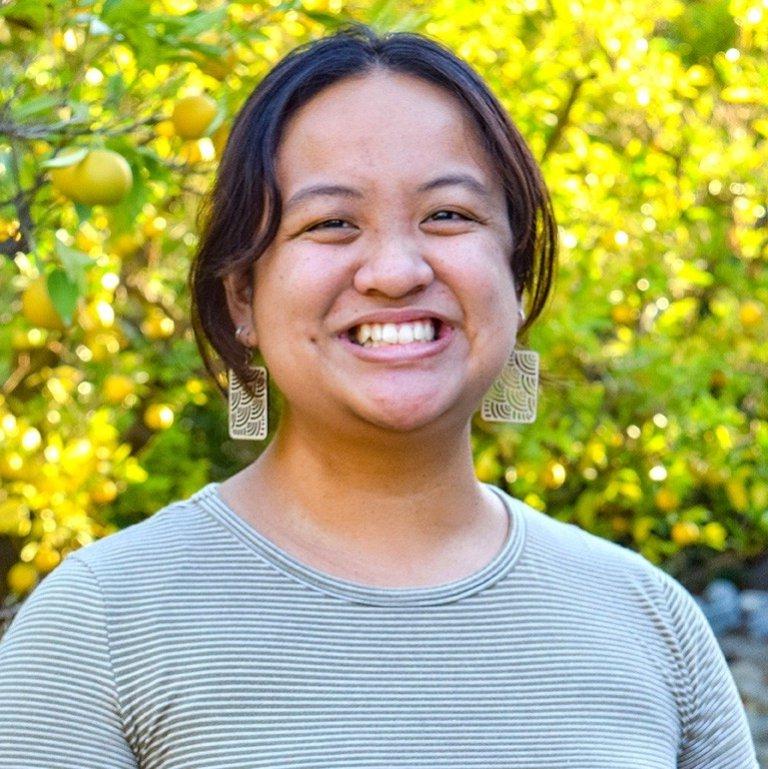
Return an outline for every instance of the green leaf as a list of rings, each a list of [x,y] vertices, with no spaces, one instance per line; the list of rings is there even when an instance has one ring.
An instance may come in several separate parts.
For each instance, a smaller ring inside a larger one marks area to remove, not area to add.
[[[88,153],[88,148],[84,147],[80,147],[70,152],[60,154],[50,159],[45,161],[39,165],[43,168],[59,168],[68,167],[80,162]]]
[[[143,25],[146,20],[150,15],[150,4],[142,0],[106,0],[102,10],[101,17],[104,22],[109,25],[118,28],[125,26],[132,26],[137,27]]]
[[[75,208],[78,218],[80,222],[90,219],[92,207],[88,205],[75,202]]]
[[[106,84],[106,89],[105,107],[114,109],[119,103],[125,92],[125,83],[121,73],[117,73],[109,77]]]
[[[72,321],[73,314],[76,306],[79,293],[77,284],[71,280],[65,271],[60,268],[55,268],[47,277],[47,288],[53,304],[55,308],[65,324],[69,325]]]
[[[210,29],[214,29],[218,27],[224,22],[227,12],[227,5],[222,5],[218,8],[209,12],[193,12],[181,18],[185,21],[181,30],[182,34],[186,36],[193,37]]]
[[[30,117],[50,110],[60,103],[60,97],[52,94],[44,94],[20,103],[13,111],[14,117],[18,120],[24,120]]]
[[[56,253],[62,264],[66,274],[70,280],[84,291],[85,289],[85,278],[87,269],[95,263],[93,259],[88,255],[76,249],[71,248],[58,239],[56,241]]]

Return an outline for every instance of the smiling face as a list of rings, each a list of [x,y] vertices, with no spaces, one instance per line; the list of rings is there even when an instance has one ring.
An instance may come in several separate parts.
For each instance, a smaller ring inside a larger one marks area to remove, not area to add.
[[[278,235],[254,266],[254,293],[249,302],[242,279],[231,276],[224,281],[233,322],[251,327],[250,342],[260,348],[271,375],[285,397],[288,414],[337,430],[369,424],[401,433],[428,425],[441,418],[466,424],[502,367],[514,343],[520,317],[510,263],[512,240],[501,182],[484,153],[473,124],[456,101],[443,90],[414,77],[378,71],[361,77],[348,78],[325,89],[291,117],[284,131],[277,158],[277,179],[284,204]]]

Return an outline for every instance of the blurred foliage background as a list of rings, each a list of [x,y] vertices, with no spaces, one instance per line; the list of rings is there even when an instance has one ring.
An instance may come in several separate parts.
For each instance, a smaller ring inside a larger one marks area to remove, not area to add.
[[[488,425],[477,419],[473,436],[477,474],[544,512],[640,552],[697,591],[715,574],[741,575],[765,553],[768,540],[768,211],[768,0],[377,0],[373,3],[327,0],[195,3],[190,0],[15,0],[0,7],[0,596],[6,605],[17,603],[71,551],[150,515],[160,507],[232,474],[257,456],[260,445],[229,440],[225,404],[206,377],[192,338],[185,281],[196,236],[196,210],[210,184],[233,116],[262,75],[289,49],[353,19],[383,30],[421,31],[451,46],[486,78],[527,138],[551,188],[561,235],[560,265],[552,302],[527,339],[547,375],[535,424],[518,426]]]

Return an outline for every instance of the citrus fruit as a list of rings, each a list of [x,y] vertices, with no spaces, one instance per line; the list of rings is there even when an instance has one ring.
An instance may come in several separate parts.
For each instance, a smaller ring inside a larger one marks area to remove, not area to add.
[[[683,546],[694,543],[699,540],[699,528],[697,524],[691,521],[678,521],[672,526],[671,535],[673,541],[678,545]]]
[[[161,430],[169,428],[174,423],[174,413],[170,406],[160,403],[155,403],[148,406],[144,413],[144,422],[146,426],[153,430]]]
[[[75,163],[68,166],[51,169],[50,174],[51,181],[54,188],[67,197],[72,198],[76,194],[77,184],[75,176],[75,169],[79,163]],[[61,157],[65,157],[78,151],[77,148],[67,148],[61,152]]]
[[[169,338],[174,333],[175,327],[175,321],[160,310],[156,308],[152,308],[148,313],[141,325],[141,330],[147,338],[152,340]]]
[[[6,577],[7,583],[11,590],[18,595],[25,594],[32,590],[36,583],[38,578],[37,570],[31,564],[21,562],[13,565],[9,570]]]
[[[22,313],[28,322],[34,326],[54,330],[64,330],[65,324],[55,308],[47,288],[46,276],[42,275],[30,283],[21,295]]]
[[[117,497],[118,491],[117,485],[110,479],[102,479],[90,490],[90,496],[93,501],[98,504],[107,504],[111,502]]]
[[[135,388],[133,380],[129,376],[118,374],[110,374],[105,379],[103,385],[103,391],[105,399],[109,402],[115,404],[119,404],[123,402],[126,397],[134,392]]]
[[[123,156],[111,150],[101,149],[91,150],[79,163],[51,171],[52,182],[57,189],[68,197],[77,202],[88,205],[112,205],[122,200],[132,187],[133,179],[131,168]]]
[[[708,545],[716,549],[723,549],[727,538],[727,531],[719,522],[710,522],[705,524],[702,530],[702,537],[704,542]]]
[[[655,494],[655,503],[658,508],[665,511],[670,511],[675,509],[679,506],[680,502],[679,496],[673,491],[666,488],[662,488]]]
[[[200,94],[182,98],[175,105],[171,118],[177,135],[185,139],[197,139],[202,137],[216,116],[218,109],[217,103],[210,97],[204,94]]]
[[[59,564],[61,557],[58,551],[46,544],[41,544],[36,553],[33,560],[34,565],[39,572],[44,573],[48,573]]]
[[[741,304],[739,311],[739,316],[741,324],[746,328],[752,328],[759,325],[763,317],[763,307],[757,302],[749,300]]]
[[[197,64],[201,71],[218,80],[224,80],[233,69],[237,61],[237,56],[231,48],[224,55],[219,57],[200,55],[197,58]]]
[[[229,126],[224,123],[215,130],[211,138],[217,157],[221,157],[227,144],[230,128]]]

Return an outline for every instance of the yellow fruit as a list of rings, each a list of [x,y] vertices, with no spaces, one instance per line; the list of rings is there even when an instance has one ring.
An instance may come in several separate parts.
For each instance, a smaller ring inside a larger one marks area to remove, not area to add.
[[[4,455],[0,456],[0,477],[20,479],[24,477],[25,473],[24,458],[16,451],[12,451]]]
[[[547,488],[554,489],[559,488],[566,481],[567,472],[564,466],[559,462],[555,460],[549,460],[541,475],[541,481]]]
[[[174,423],[174,413],[170,406],[166,404],[155,403],[148,406],[144,413],[144,422],[146,426],[153,430],[161,430],[169,428]]]
[[[217,157],[221,157],[225,149],[229,134],[230,128],[227,124],[221,124],[216,130],[211,137],[211,138]]]
[[[169,138],[175,135],[176,131],[173,122],[170,120],[163,120],[158,122],[155,126],[155,132],[157,135]]]
[[[53,187],[66,197],[72,198],[76,194],[77,186],[77,181],[75,175],[75,170],[78,164],[75,164],[59,168],[53,168],[50,172],[50,176]],[[60,156],[63,157],[72,154],[77,151],[77,148],[70,148],[63,150]]]
[[[627,304],[620,304],[615,306],[611,310],[611,316],[614,323],[619,324],[628,325],[634,323],[637,317],[637,313],[634,308]]]
[[[22,307],[22,313],[28,322],[34,326],[54,330],[65,330],[65,325],[55,308],[48,292],[46,276],[42,275],[33,281],[23,292],[21,297]]]
[[[662,488],[655,494],[655,503],[658,508],[665,511],[670,511],[675,509],[680,505],[680,500],[677,494],[670,489]]]
[[[68,197],[77,202],[88,205],[102,204],[107,205],[118,203],[131,190],[133,178],[130,166],[120,154],[107,149],[96,149],[89,152],[84,159],[74,165],[59,169],[53,169],[51,174],[53,185]]]
[[[185,139],[198,139],[205,135],[206,131],[216,116],[218,109],[217,103],[210,97],[204,94],[200,94],[183,98],[176,103],[171,118],[177,135]]]
[[[118,491],[117,485],[111,479],[105,479],[98,482],[90,491],[90,496],[93,501],[98,504],[107,504],[111,502],[117,497]]]
[[[141,325],[141,330],[147,338],[152,340],[169,338],[174,333],[175,327],[175,322],[161,311],[153,309],[147,316]]]
[[[671,535],[672,540],[678,545],[683,546],[697,542],[699,539],[700,533],[698,525],[691,521],[678,521],[672,526]]]
[[[60,553],[47,544],[41,544],[33,560],[34,566],[39,572],[44,574],[49,572],[53,569],[60,563],[61,559]]]
[[[727,536],[727,531],[719,522],[709,522],[702,528],[702,540],[708,545],[716,549],[721,549],[724,547]]]
[[[197,140],[183,142],[179,152],[179,157],[183,163],[192,165],[201,162],[203,158],[199,143]]]
[[[753,328],[759,325],[762,321],[764,312],[762,306],[757,302],[749,300],[741,304],[739,312],[740,323],[746,328]]]
[[[209,57],[201,54],[197,57],[197,64],[201,71],[218,80],[224,80],[233,69],[237,61],[237,54],[231,49],[220,57]]]
[[[126,375],[112,374],[106,377],[103,384],[103,390],[105,399],[109,402],[115,404],[119,404],[123,402],[126,397],[135,391],[135,386],[133,380]]]
[[[21,562],[13,565],[9,570],[6,578],[8,585],[12,592],[19,596],[30,592],[37,582],[38,574],[36,570],[31,564]]]

